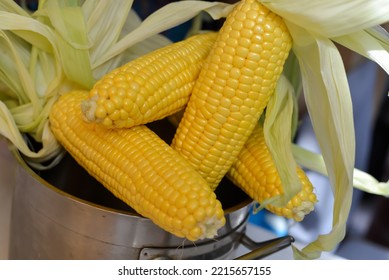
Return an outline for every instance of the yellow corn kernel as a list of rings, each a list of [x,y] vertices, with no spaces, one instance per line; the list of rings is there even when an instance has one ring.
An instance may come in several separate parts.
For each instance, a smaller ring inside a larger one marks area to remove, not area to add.
[[[260,203],[268,199],[284,193],[279,176],[265,141],[262,125],[257,125],[239,154],[237,159],[227,173],[227,177],[236,185],[249,195],[251,198]],[[279,207],[275,206],[270,203],[264,207],[274,213],[281,216],[299,221],[303,220],[306,215],[312,211],[317,200],[316,196],[313,192],[313,187],[305,173],[299,166],[297,172],[302,184],[302,190],[294,196],[284,207]]]
[[[186,105],[203,63],[211,48],[217,36],[216,31],[200,34],[157,50],[136,59],[118,68],[107,74],[98,81],[91,90],[88,99],[82,103],[83,113],[88,121],[101,123],[106,126],[112,128],[130,127],[160,119],[180,110]]]
[[[271,95],[274,91],[276,83],[282,71],[284,63],[289,53],[291,46],[291,37],[282,19],[264,6],[258,0],[241,0],[227,17],[219,33],[215,43],[203,66],[185,110],[184,116],[179,125],[172,143],[172,147],[185,157],[206,180],[213,190],[215,189],[234,161],[256,124]],[[222,155],[222,159],[214,160]]]
[[[126,129],[107,129],[99,124],[84,122],[80,103],[87,98],[89,92],[79,91],[74,91],[60,97],[51,110],[49,118],[52,131],[57,139],[79,164],[116,196],[129,205],[142,216],[149,218],[156,224],[167,231],[179,237],[184,237],[193,241],[205,238],[212,238],[217,234],[217,230],[225,224],[225,218],[221,204],[205,181],[193,168],[189,163],[153,132],[145,126],[141,125]]]

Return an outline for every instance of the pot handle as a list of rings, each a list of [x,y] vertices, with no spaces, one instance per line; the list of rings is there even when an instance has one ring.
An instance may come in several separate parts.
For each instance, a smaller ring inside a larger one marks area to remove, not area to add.
[[[235,258],[235,260],[254,260],[263,258],[271,254],[279,251],[289,246],[294,242],[294,238],[289,235],[282,237],[272,239],[260,242],[257,242],[248,237],[245,233],[241,239],[241,244],[252,251],[239,257]]]

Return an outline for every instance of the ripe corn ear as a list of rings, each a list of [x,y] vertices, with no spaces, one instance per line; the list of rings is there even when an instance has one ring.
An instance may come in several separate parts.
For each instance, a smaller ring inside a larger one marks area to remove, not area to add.
[[[219,33],[215,43],[202,68],[172,143],[172,147],[185,157],[206,180],[214,190],[230,168],[247,139],[253,130],[271,95],[274,91],[276,83],[282,71],[284,63],[289,53],[291,46],[291,37],[282,19],[256,0],[243,0],[238,3],[227,17]]]
[[[282,184],[271,155],[267,147],[265,140],[262,126],[258,124],[239,154],[237,159],[228,172],[227,177],[257,202],[262,203],[266,200],[284,193]],[[300,167],[297,167],[297,173],[302,185],[301,191],[294,196],[284,207],[275,206],[270,203],[266,204],[265,208],[274,213],[281,216],[299,221],[303,220],[306,215],[312,211],[317,200],[316,196],[313,191],[313,187],[305,173]]]
[[[91,90],[88,99],[83,102],[83,113],[89,121],[101,123],[107,127],[123,128],[146,123],[163,118],[182,109],[186,105],[205,58],[208,54],[217,36],[217,32],[209,32],[192,36],[185,40],[169,45],[138,58],[118,68],[107,74],[98,81]]]
[[[227,174],[227,178],[246,193],[250,198],[262,204],[265,200],[273,198],[284,193],[282,184],[271,155],[265,141],[262,125],[258,123],[250,136],[239,153],[236,160],[231,167]],[[298,221],[302,221],[306,215],[313,211],[317,198],[314,192],[314,188],[303,170],[297,166],[297,173],[302,185],[301,191],[292,198],[284,207],[275,206],[271,204],[267,204],[265,208],[274,214]],[[183,110],[167,117],[173,125],[177,127],[182,118]]]
[[[167,231],[179,237],[184,237],[190,240],[194,241],[204,238],[211,238],[215,236],[218,229],[224,225],[225,219],[221,204],[205,181],[192,167],[189,163],[153,132],[142,124],[129,129],[108,129],[98,124],[85,122],[83,118],[80,103],[87,98],[88,93],[83,91],[75,91],[64,95],[55,103],[49,116],[52,131],[58,140],[80,165],[117,197],[129,205],[142,216],[149,218],[156,224]]]

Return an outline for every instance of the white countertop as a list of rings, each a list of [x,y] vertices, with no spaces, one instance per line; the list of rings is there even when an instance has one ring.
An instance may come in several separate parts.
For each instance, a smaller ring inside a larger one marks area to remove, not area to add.
[[[8,149],[6,141],[0,138],[0,259],[6,260],[8,257],[9,229],[10,223],[12,195],[13,188],[14,172],[16,161],[11,154]],[[246,234],[255,241],[261,241],[275,238],[274,234],[262,228],[252,224],[248,224]],[[284,260],[293,259],[291,246],[284,249],[267,257],[266,259],[279,259]],[[235,257],[243,255],[249,251],[241,245],[236,252],[234,252]],[[323,253],[321,259],[338,259],[338,257],[328,253]],[[299,248],[300,248],[298,243],[294,244]]]

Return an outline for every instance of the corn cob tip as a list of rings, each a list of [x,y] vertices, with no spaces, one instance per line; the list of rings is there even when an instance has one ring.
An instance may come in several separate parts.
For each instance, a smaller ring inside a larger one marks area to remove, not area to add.
[[[302,221],[305,217],[307,215],[314,210],[314,203],[311,201],[303,201],[300,206],[293,208],[292,212],[294,213],[293,216],[294,220],[298,222]]]
[[[307,215],[314,210],[317,201],[317,197],[313,190],[313,187],[309,179],[301,168],[298,167],[297,173],[302,183],[302,190],[298,193],[283,207],[276,206],[271,204],[267,206],[268,210],[274,213],[294,220],[297,222],[301,222],[305,217]],[[281,187],[280,181],[277,188]]]
[[[86,120],[87,121],[92,122],[96,121],[95,112],[96,112],[97,104],[96,102],[98,97],[96,96],[94,96],[89,99],[85,100],[83,100],[81,104],[81,108],[83,115]]]
[[[203,239],[208,238],[210,239],[215,237],[218,235],[217,232],[225,223],[225,219],[224,217],[220,218],[216,216],[213,216],[199,225],[203,233],[201,237],[200,235],[200,240]]]
[[[223,209],[220,200],[213,200],[206,203],[205,208],[198,208],[190,215],[184,221],[184,227],[187,228],[182,231],[186,233],[182,237],[194,242],[205,239],[210,239],[215,238],[218,234],[218,230],[224,226],[226,222]],[[188,228],[187,226],[195,221],[197,222]],[[201,199],[204,201],[201,203],[205,203],[205,199]],[[188,205],[193,204],[188,201]],[[213,195],[210,196],[213,197]]]

